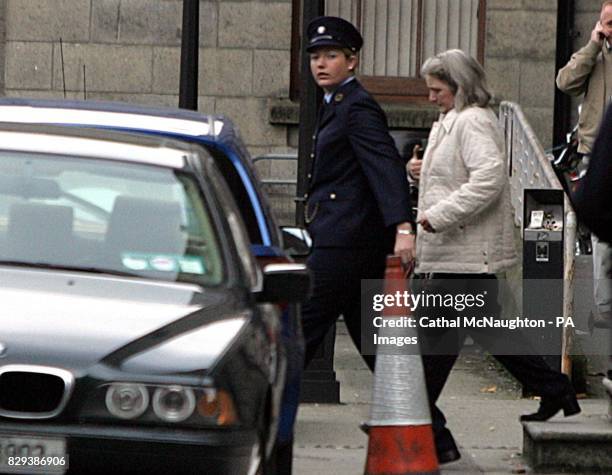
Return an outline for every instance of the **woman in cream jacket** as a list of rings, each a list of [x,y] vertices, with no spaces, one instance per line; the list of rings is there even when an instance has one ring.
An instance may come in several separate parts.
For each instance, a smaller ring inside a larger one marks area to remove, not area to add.
[[[449,50],[427,60],[421,69],[429,90],[429,100],[441,110],[439,120],[433,125],[422,164],[413,156],[408,165],[410,175],[419,180],[418,227],[416,251],[416,270],[428,278],[419,280],[430,293],[457,296],[486,295],[484,308],[470,315],[498,317],[500,310],[497,300],[498,284],[495,274],[507,270],[517,262],[513,241],[513,225],[510,202],[508,173],[502,135],[494,113],[488,106],[491,96],[487,88],[483,69],[475,60],[459,50]],[[521,334],[506,328],[447,328],[443,326],[434,329],[422,328],[420,342],[432,414],[435,439],[441,463],[450,462],[460,456],[443,414],[435,405],[467,334],[493,355],[528,389],[543,397],[538,412],[522,416],[520,420],[546,420],[562,410],[566,416],[580,412],[573,389],[566,376],[550,368]],[[450,320],[461,319],[465,313],[456,309],[436,308],[437,313]]]

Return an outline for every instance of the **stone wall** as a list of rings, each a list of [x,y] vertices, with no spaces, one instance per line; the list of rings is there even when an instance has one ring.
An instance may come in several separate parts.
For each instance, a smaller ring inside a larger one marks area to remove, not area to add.
[[[87,98],[175,106],[178,102],[182,0],[0,0],[0,89],[5,95],[53,98],[67,97],[83,99],[87,88]],[[290,65],[291,0],[200,0],[200,48],[199,107],[201,111],[227,114],[236,122],[252,154],[294,151],[297,144],[297,105],[288,101]],[[548,0],[488,0],[487,10],[485,67],[497,98],[520,103],[545,147],[550,146],[552,134],[556,20],[556,2]],[[428,108],[393,106],[387,108],[391,125],[398,128],[429,127],[437,113]],[[263,162],[257,166],[263,176],[284,179],[295,177],[296,164]],[[577,0],[579,25],[590,23],[592,12],[600,7],[597,0]]]
[[[83,98],[86,86],[88,99],[119,100],[149,104],[176,106],[178,102],[182,5],[182,0],[5,0],[6,16],[1,24],[6,26],[6,58],[1,65],[6,65],[4,93],[8,96],[23,96],[47,98],[63,98],[64,84],[69,98]],[[227,114],[238,124],[251,151],[256,154],[286,148],[287,139],[286,128],[269,125],[267,104],[270,97],[287,97],[289,84],[291,1],[200,1],[200,44],[199,107],[201,111]]]
[[[557,2],[548,0],[487,0],[487,23],[485,65],[491,88],[499,99],[512,101],[520,104],[535,132],[545,148],[550,147],[552,142],[555,78]]]
[[[6,3],[4,0],[0,0],[0,95],[3,95],[4,91],[5,52],[6,23],[5,19]]]
[[[6,25],[6,44],[0,42],[0,59],[4,48],[5,60],[0,62],[5,94],[11,96],[62,97],[65,83],[68,97],[82,97],[85,83],[88,98],[118,100],[164,105],[177,105],[178,99],[182,0],[2,0],[0,4],[0,25]],[[290,56],[291,0],[201,0],[200,5],[200,110],[228,114],[237,122],[251,151],[255,154],[277,151],[282,152],[295,145],[296,133],[288,124],[270,124],[271,103],[288,97]],[[487,4],[486,67],[492,87],[499,98],[515,101],[522,105],[545,146],[550,144],[554,90],[556,3],[549,0],[489,0]],[[591,14],[599,8],[599,0],[577,0],[577,25],[590,24]]]

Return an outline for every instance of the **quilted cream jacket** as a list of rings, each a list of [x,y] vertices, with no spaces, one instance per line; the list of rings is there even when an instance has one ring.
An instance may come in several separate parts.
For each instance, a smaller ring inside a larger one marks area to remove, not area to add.
[[[417,272],[466,273],[494,273],[501,272],[516,264],[517,260],[513,236],[513,224],[507,167],[502,134],[492,109],[473,106],[466,108],[458,113],[454,109],[443,115],[432,127],[422,166],[419,188],[419,209],[417,220],[425,213],[436,233],[428,233],[419,225],[417,241]]]

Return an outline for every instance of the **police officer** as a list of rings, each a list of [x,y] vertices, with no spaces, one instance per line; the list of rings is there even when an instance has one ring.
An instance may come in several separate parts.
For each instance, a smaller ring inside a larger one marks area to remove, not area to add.
[[[357,54],[364,43],[361,35],[352,24],[340,18],[326,16],[314,19],[308,26],[307,50],[310,55],[310,66],[314,81],[324,90],[324,100],[317,119],[305,211],[305,220],[313,240],[313,251],[307,262],[314,276],[313,296],[303,307],[302,317],[306,348],[306,365],[311,360],[318,346],[339,315],[343,314],[350,336],[358,349],[361,345],[360,291],[362,279],[383,279],[387,254],[399,254],[405,262],[414,258],[414,237],[409,190],[403,163],[388,131],[385,113],[354,76],[359,61]],[[374,356],[363,356],[370,369],[374,370]]]

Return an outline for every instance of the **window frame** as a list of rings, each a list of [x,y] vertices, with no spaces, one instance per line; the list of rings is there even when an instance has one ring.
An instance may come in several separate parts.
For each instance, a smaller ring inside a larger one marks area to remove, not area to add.
[[[428,91],[424,79],[419,76],[413,77],[401,77],[357,75],[359,79],[366,89],[382,102],[403,103],[427,103]],[[290,83],[290,99],[298,102],[300,94],[301,35],[302,31],[300,18],[303,0],[292,0],[291,60]],[[477,14],[477,59],[484,67],[485,38],[486,28],[486,0],[479,0]],[[417,64],[422,64],[425,58],[422,58],[422,35],[423,21],[418,21],[417,29],[417,42],[416,46]],[[361,0],[357,6],[357,23],[361,24]],[[423,4],[424,0],[418,0],[417,9],[422,20]]]

